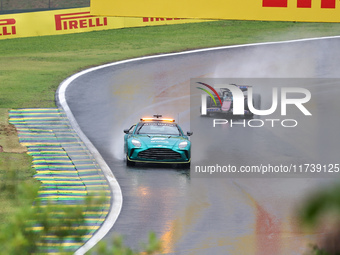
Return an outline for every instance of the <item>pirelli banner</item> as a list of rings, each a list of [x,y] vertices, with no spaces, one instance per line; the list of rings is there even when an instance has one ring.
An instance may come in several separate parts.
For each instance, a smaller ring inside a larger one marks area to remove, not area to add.
[[[321,22],[340,22],[340,0],[211,0],[207,1],[187,0],[131,0],[127,1],[121,0],[114,1],[110,0],[91,0],[91,14],[98,15],[114,16],[137,17],[147,16],[156,17],[181,18],[218,19],[249,20],[286,21]]]
[[[112,17],[97,17],[90,14],[90,8],[79,8],[75,9],[68,9],[53,11],[49,11],[26,13],[14,14],[0,15],[0,39],[6,39],[24,37],[52,35],[76,33],[86,32],[100,30],[115,29],[129,27],[136,27],[183,23],[202,22],[201,20],[194,20],[170,18],[150,18],[146,17],[134,18]]]

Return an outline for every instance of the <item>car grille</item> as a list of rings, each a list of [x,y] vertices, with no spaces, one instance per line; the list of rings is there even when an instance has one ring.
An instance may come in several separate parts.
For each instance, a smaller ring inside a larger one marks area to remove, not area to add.
[[[181,154],[177,152],[170,149],[162,148],[150,148],[139,153],[138,156],[139,158],[157,160],[164,160],[181,159]]]

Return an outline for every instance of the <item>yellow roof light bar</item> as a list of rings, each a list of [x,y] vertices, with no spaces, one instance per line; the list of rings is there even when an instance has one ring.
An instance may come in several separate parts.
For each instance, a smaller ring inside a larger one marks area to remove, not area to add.
[[[153,121],[153,118],[141,118],[141,121]]]
[[[173,119],[169,119],[165,118],[165,120],[163,117],[162,121],[175,122],[175,120]]]
[[[166,118],[162,118],[161,119],[162,115],[154,115],[154,117],[152,118],[148,117],[139,119],[142,121],[158,121],[171,122],[175,122],[175,120],[174,119]]]

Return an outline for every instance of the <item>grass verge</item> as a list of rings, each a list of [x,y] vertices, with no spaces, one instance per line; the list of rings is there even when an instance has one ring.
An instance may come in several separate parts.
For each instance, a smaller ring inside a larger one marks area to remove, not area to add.
[[[32,177],[34,173],[34,169],[30,167],[31,161],[31,157],[25,153],[10,153],[4,152],[0,154],[0,205],[0,226],[7,223],[9,219],[16,211],[20,207],[28,203],[32,204],[32,201],[23,201],[23,196],[21,196],[20,185],[24,184],[30,187],[39,185],[38,181],[33,178]]]
[[[17,207],[23,205],[26,201],[23,202],[18,189],[19,185],[24,183],[28,185],[37,185],[38,182],[31,178],[33,176],[34,170],[31,166],[32,158],[27,154],[23,152],[27,151],[25,147],[20,145],[15,127],[8,123],[8,109],[2,107],[0,110],[0,206],[0,226],[6,223],[11,215],[16,211]]]
[[[54,97],[55,91],[61,81],[73,73],[88,67],[114,61],[146,55],[179,51],[190,49],[216,46],[291,39],[331,35],[340,35],[340,24],[334,24],[328,23],[324,24],[308,23],[245,21],[218,21],[213,22],[140,28],[134,28],[84,33],[80,34],[13,39],[0,41],[0,79],[1,83],[0,108],[45,107],[54,107]]]
[[[8,109],[13,108],[46,107],[55,107],[54,94],[60,82],[67,77],[76,72],[89,67],[111,62],[140,56],[208,47],[270,41],[274,41],[312,37],[340,35],[340,24],[332,23],[306,23],[284,22],[238,21],[216,21],[212,22],[164,26],[101,31],[78,34],[0,40],[0,144],[5,152],[0,153],[0,186],[4,183],[1,174],[14,170],[20,172],[21,179],[30,179],[31,158],[24,154],[19,154],[26,151],[18,143],[16,133],[12,126],[8,124]],[[7,201],[8,197],[2,194],[0,198],[0,203],[3,205],[0,212],[1,216],[9,214],[15,209],[16,204]]]

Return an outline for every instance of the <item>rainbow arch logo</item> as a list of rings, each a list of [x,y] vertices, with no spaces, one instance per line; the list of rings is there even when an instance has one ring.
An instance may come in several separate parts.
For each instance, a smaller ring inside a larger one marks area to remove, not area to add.
[[[201,82],[197,82],[197,83],[202,85],[208,88],[208,89],[204,89],[206,88],[197,87],[197,89],[199,89],[205,92],[211,97],[215,104],[215,106],[217,106],[217,102],[216,102],[215,98],[212,93],[208,90],[209,88],[217,97],[221,105],[222,105],[222,101],[216,90],[211,86],[205,83]]]

